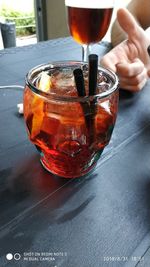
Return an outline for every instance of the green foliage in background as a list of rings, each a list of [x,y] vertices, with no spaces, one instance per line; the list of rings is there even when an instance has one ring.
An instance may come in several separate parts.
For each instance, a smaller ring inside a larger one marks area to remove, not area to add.
[[[17,30],[17,26],[22,26],[35,25],[35,20],[33,11],[32,13],[24,13],[22,12],[4,8],[0,11],[0,17],[2,17],[7,21],[12,21],[16,23],[16,34],[17,36],[21,35],[26,35],[35,34],[36,28],[32,26],[33,27],[19,28]],[[33,17],[31,18],[27,18],[21,19],[21,17]],[[19,18],[17,19],[12,19],[14,18]]]

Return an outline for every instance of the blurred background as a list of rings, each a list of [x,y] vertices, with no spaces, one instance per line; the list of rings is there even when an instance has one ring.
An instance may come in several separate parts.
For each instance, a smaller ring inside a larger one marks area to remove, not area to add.
[[[7,23],[12,24],[11,26],[12,35],[14,34],[16,38],[15,46],[21,46],[35,43],[39,41],[47,40],[60,37],[69,36],[66,17],[66,13],[65,9],[64,0],[18,0],[0,0],[0,26],[1,24],[0,31],[0,49],[4,49],[4,41],[2,35],[3,30]],[[111,23],[113,22],[116,16],[116,12],[118,8],[122,6],[126,6],[129,0],[115,0],[115,6]],[[110,25],[109,29],[104,39],[105,41],[110,41],[110,33],[111,25]],[[6,30],[9,31],[9,29]]]

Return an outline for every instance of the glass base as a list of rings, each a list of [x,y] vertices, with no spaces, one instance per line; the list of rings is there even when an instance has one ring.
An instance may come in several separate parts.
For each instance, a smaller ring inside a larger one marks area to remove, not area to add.
[[[98,159],[99,159],[101,154],[103,150],[102,150],[98,152],[100,153],[95,154],[95,155],[91,160],[85,167],[84,169],[80,170],[80,173],[72,173],[72,170],[67,170],[66,172],[61,169],[59,165],[57,168],[57,165],[53,165],[53,167],[51,167],[50,163],[51,162],[47,160],[43,154],[42,155],[40,159],[40,161],[42,165],[48,172],[52,174],[60,177],[61,178],[66,178],[70,179],[83,177],[83,176],[87,175],[92,172],[92,171],[95,167],[97,164]]]
[[[88,168],[88,171],[81,175],[77,176],[63,176],[51,171],[45,164],[42,160],[41,158],[40,161],[44,169],[51,174],[57,176],[57,177],[63,179],[61,178],[65,179],[63,178],[68,179],[76,179],[86,177],[93,173],[94,170],[97,164],[96,163],[93,165],[92,166],[89,170]]]
[[[42,157],[40,160],[40,161],[45,170],[54,175],[61,178],[70,179],[78,178],[83,177],[91,173],[94,169],[96,165],[96,163],[91,166],[85,171],[81,174],[79,175],[68,175],[70,174],[63,175],[63,174],[52,171],[47,165],[43,159]]]

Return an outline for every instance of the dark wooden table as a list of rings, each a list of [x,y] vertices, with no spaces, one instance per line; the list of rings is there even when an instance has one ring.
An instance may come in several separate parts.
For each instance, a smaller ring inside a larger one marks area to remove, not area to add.
[[[120,90],[119,112],[116,125],[112,138],[96,168],[92,174],[84,178],[70,180],[66,179],[59,179],[48,173],[43,169],[39,161],[39,156],[33,145],[28,140],[23,119],[24,118],[18,115],[16,105],[22,101],[23,90],[7,89],[0,89],[0,257],[0,267],[10,266],[33,267],[109,267],[128,266],[145,267],[150,267],[150,154],[150,83],[147,84],[142,92],[133,95]],[[0,85],[24,84],[24,78],[29,69],[38,64],[56,60],[73,59],[79,60],[81,56],[81,48],[70,38],[65,38],[40,43],[25,47],[7,49],[0,51]],[[104,42],[94,47],[94,51],[101,55],[108,51],[110,46]]]

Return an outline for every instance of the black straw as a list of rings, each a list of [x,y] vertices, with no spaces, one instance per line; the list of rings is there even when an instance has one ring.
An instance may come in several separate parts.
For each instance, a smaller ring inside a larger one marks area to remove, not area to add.
[[[73,72],[76,86],[78,94],[79,97],[83,97],[87,95],[86,94],[84,83],[83,71],[79,68],[78,68],[73,71]],[[90,123],[89,117],[90,113],[90,109],[89,104],[85,101],[86,102],[81,102],[80,104],[82,108],[85,120],[87,130],[89,133]]]
[[[94,96],[96,94],[97,84],[97,80],[98,62],[98,56],[96,54],[93,54],[89,55],[89,96]],[[96,105],[96,99],[94,98],[95,99],[91,99],[90,104],[90,114],[91,112],[90,119],[90,143],[91,145],[94,141],[95,137],[95,123]]]
[[[75,80],[76,86],[78,92],[78,96],[85,96],[86,94],[85,92],[84,79],[82,70],[79,68],[78,68],[73,71],[73,72]]]
[[[98,61],[98,56],[96,54],[93,54],[89,55],[89,96],[95,95],[96,94],[97,82],[97,77]]]
[[[93,143],[95,134],[95,116],[96,110],[95,99],[91,99],[90,104],[90,105],[86,102],[82,102],[81,104],[85,119],[86,126],[89,134],[89,139],[90,145]],[[93,54],[89,55],[89,96],[92,96],[96,94],[97,84],[97,79],[98,61],[98,57],[96,54]],[[86,96],[86,92],[85,90],[83,73],[81,69],[79,68],[78,68],[73,71],[76,87],[78,92],[78,96]]]

